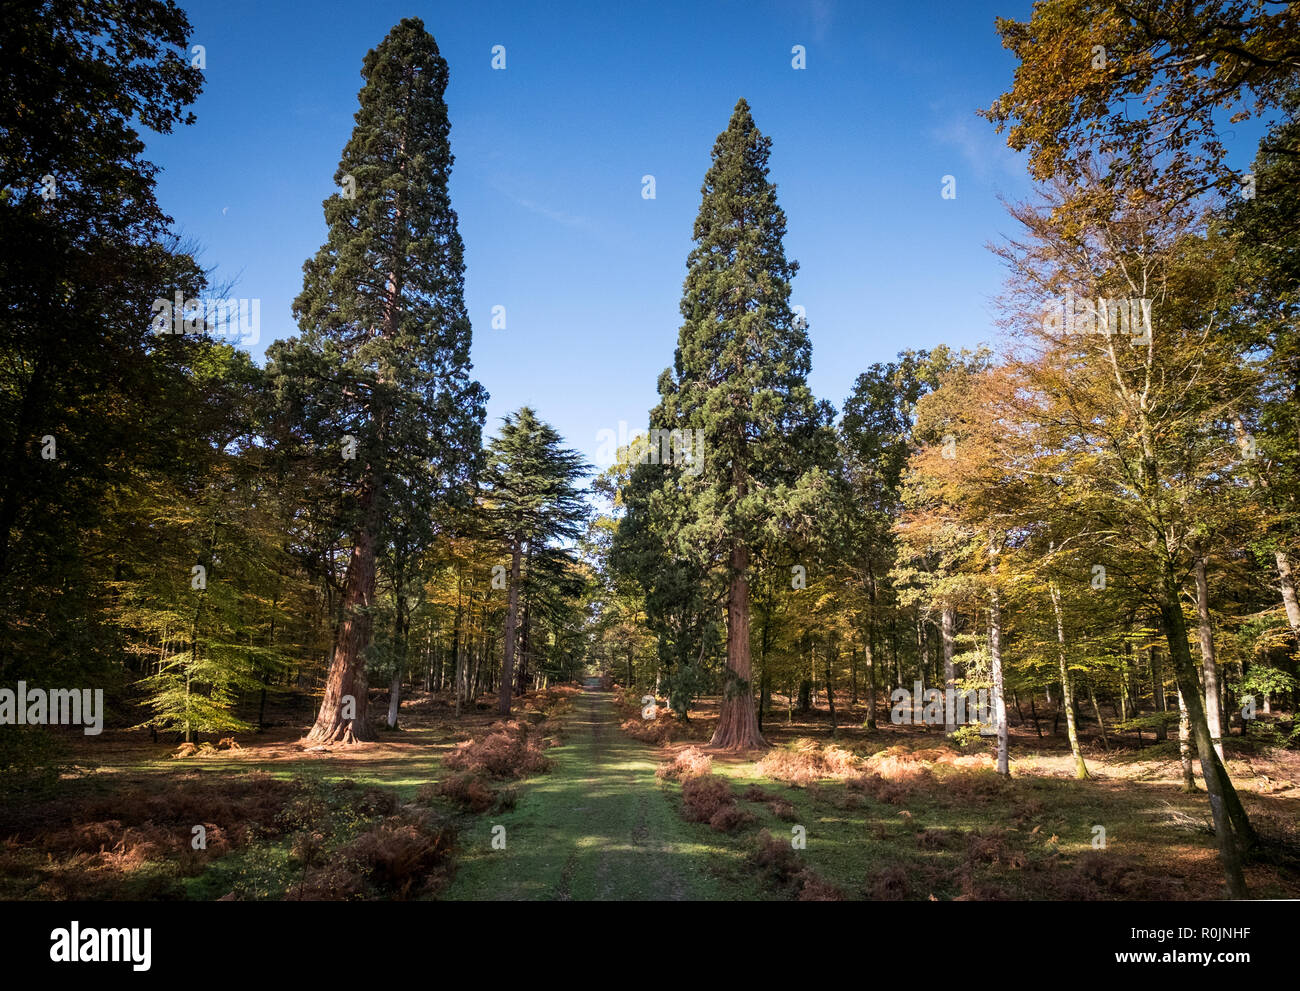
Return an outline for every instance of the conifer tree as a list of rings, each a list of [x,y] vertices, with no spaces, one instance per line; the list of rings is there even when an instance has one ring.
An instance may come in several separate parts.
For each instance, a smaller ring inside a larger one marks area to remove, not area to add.
[[[805,381],[811,364],[811,347],[804,323],[790,304],[791,282],[798,264],[786,259],[783,246],[786,223],[767,173],[771,141],[758,131],[745,100],[741,99],[713,148],[694,231],[681,308],[683,319],[673,366],[659,377],[660,402],[651,415],[651,463],[639,464],[630,483],[628,522],[634,533],[645,515],[658,520],[659,538],[668,555],[702,571],[725,600],[728,672],[713,747],[744,750],[765,746],[754,711],[751,672],[749,587],[753,570],[783,544],[794,521],[806,512],[833,449],[830,406],[815,400]]]
[[[490,488],[492,526],[504,543],[511,559],[507,581],[508,605],[505,621],[503,667],[499,697],[499,713],[509,715],[519,631],[520,594],[525,556],[540,567],[554,563],[553,556],[563,550],[555,545],[575,540],[584,533],[588,510],[576,481],[589,469],[577,453],[562,446],[562,437],[549,425],[539,420],[532,408],[524,407],[505,418],[500,435],[489,446],[484,480]]]
[[[477,465],[486,394],[469,376],[471,329],[463,298],[463,247],[447,190],[452,159],[446,105],[447,65],[418,17],[403,19],[364,60],[356,123],[334,179],[341,191],[324,202],[328,240],[304,266],[304,288],[293,306],[303,334],[268,352],[298,452],[335,465],[344,489],[343,517],[351,542],[336,638],[320,712],[308,738],[324,743],[367,739],[365,651],[371,642],[377,559],[390,520],[429,516],[437,506],[459,498]]]

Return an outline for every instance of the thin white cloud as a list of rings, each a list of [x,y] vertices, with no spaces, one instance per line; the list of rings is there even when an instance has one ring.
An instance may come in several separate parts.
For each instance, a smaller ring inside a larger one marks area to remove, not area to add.
[[[595,225],[587,218],[573,215],[561,210],[554,209],[526,198],[511,196],[512,201],[523,208],[559,224],[573,228],[590,232],[595,231]]]
[[[973,114],[955,115],[931,130],[931,138],[939,144],[956,148],[977,179],[985,182],[1001,176],[1025,178],[1025,162],[1022,155],[1011,150],[1005,143],[1005,135],[996,134],[992,125]]]

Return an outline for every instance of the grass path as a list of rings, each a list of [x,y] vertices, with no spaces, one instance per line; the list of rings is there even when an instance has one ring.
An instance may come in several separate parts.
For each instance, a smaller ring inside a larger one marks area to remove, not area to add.
[[[481,819],[474,833],[462,834],[456,876],[442,898],[454,900],[651,900],[757,898],[758,892],[736,891],[737,879],[708,868],[721,851],[699,837],[701,831],[682,821],[660,788],[654,773],[660,759],[652,748],[622,734],[609,693],[588,689],[576,699],[574,713],[567,721],[567,742],[547,752],[555,762],[550,772],[521,783],[515,809]],[[492,826],[505,826],[506,849],[492,849]]]

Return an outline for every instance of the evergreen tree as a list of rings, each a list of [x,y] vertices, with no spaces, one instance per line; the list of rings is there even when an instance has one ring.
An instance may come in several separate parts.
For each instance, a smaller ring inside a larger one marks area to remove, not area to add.
[[[452,160],[446,104],[447,66],[419,18],[402,20],[364,60],[357,121],[334,178],[342,191],[324,202],[329,235],[319,252],[304,265],[304,288],[293,307],[303,333],[268,352],[295,444],[304,456],[339,460],[346,496],[341,512],[352,543],[342,595],[340,620],[320,713],[308,737],[322,742],[367,739],[365,653],[371,642],[377,559],[391,520],[427,517],[441,504],[460,498],[477,465],[486,392],[469,378],[471,330],[463,299],[463,248],[447,187]]]
[[[1264,380],[1255,414],[1236,426],[1242,444],[1254,443],[1251,493],[1264,525],[1255,550],[1275,563],[1286,619],[1296,645],[1300,647],[1300,594],[1295,555],[1300,545],[1300,336],[1294,332],[1300,305],[1300,191],[1300,85],[1296,83],[1282,101],[1288,115],[1264,137],[1251,170],[1257,188],[1254,196],[1238,198],[1227,210],[1227,232],[1234,242],[1233,263],[1223,269],[1221,281],[1225,294],[1233,300],[1232,332],[1241,342],[1243,353],[1262,357]]]
[[[562,446],[562,438],[551,426],[539,420],[531,408],[525,407],[505,418],[500,435],[489,446],[484,480],[490,488],[489,498],[493,529],[504,543],[510,557],[503,666],[499,698],[499,712],[507,716],[510,711],[519,633],[520,597],[525,556],[529,561],[530,581],[534,561],[554,573],[559,542],[576,540],[583,534],[589,510],[576,483],[589,469],[577,453]]]
[[[643,515],[654,520],[664,557],[682,560],[682,573],[699,572],[726,603],[728,674],[713,746],[732,749],[765,747],[754,711],[751,677],[749,584],[754,566],[780,547],[817,488],[812,470],[829,464],[833,442],[830,406],[816,401],[806,383],[812,349],[803,322],[790,306],[791,281],[799,266],[784,255],[785,215],[776,203],[776,187],[767,177],[771,141],[757,130],[746,101],[740,99],[726,129],[715,142],[695,225],[681,309],[684,318],[673,366],[659,380],[660,402],[651,415],[650,463],[637,465],[630,487],[628,520],[633,532],[646,525]]]

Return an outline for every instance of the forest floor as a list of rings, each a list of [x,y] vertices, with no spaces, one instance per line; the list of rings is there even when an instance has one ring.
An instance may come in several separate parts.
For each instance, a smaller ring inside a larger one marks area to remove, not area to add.
[[[654,749],[621,733],[610,693],[589,690],[580,695],[568,720],[565,744],[547,753],[555,762],[550,772],[522,783],[514,810],[487,818],[458,863],[455,878],[444,897],[453,899],[636,900],[705,900],[762,895],[756,884],[747,883],[738,863],[725,870],[729,850],[719,839],[684,822],[662,795],[655,774],[660,758]],[[491,849],[492,826],[504,826],[505,850]]]
[[[402,702],[400,732],[381,732],[374,743],[320,750],[301,741],[308,698],[282,704],[277,726],[241,738],[241,746],[175,758],[176,743],[152,743],[139,732],[107,731],[99,738],[69,737],[73,763],[55,791],[0,803],[0,899],[283,899],[398,898],[580,900],[593,899],[1214,899],[1224,895],[1205,794],[1183,792],[1176,744],[1084,738],[1090,779],[1074,780],[1068,745],[1046,718],[1013,726],[1011,780],[994,774],[988,740],[961,748],[923,727],[864,728],[865,708],[840,706],[835,728],[825,708],[802,714],[777,707],[763,727],[772,750],[742,757],[706,751],[718,701],[702,700],[686,725],[663,713],[649,721],[620,693],[561,686],[527,696],[504,723],[487,696],[457,718],[445,700],[419,692]],[[1235,737],[1228,741],[1229,770],[1266,848],[1246,870],[1252,897],[1300,897],[1300,754]],[[379,692],[371,713],[383,717]]]

